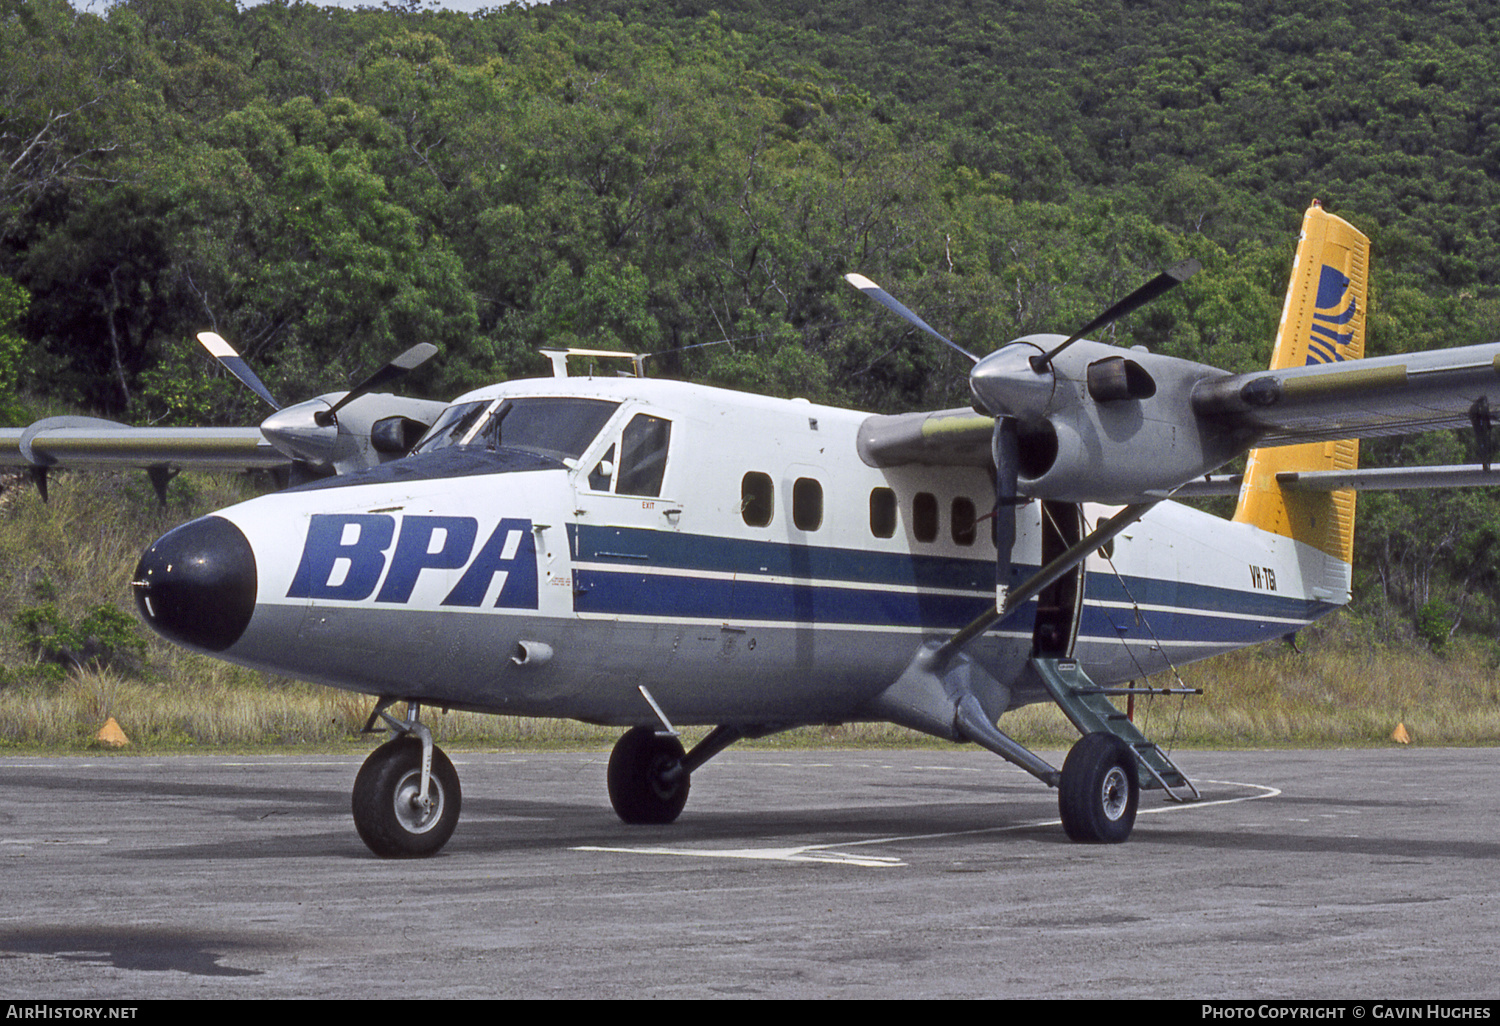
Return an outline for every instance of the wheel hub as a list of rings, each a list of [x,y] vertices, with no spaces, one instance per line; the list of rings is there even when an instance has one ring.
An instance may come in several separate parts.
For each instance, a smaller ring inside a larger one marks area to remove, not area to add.
[[[412,833],[422,833],[432,828],[441,818],[443,796],[441,786],[435,777],[429,780],[429,796],[424,800],[421,795],[421,770],[414,770],[403,776],[396,788],[394,807],[396,816],[403,828]]]
[[[654,793],[663,800],[669,800],[677,790],[681,779],[680,760],[668,755],[662,755],[654,758],[647,774],[649,785]]]
[[[1127,775],[1121,767],[1115,766],[1107,772],[1102,783],[1101,796],[1102,809],[1107,818],[1112,821],[1119,821],[1124,815],[1128,806],[1129,786]]]

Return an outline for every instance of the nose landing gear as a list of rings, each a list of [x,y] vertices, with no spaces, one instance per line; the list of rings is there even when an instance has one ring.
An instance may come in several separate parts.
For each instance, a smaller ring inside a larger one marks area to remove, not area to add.
[[[384,712],[385,702],[376,711],[399,735],[370,754],[357,775],[352,796],[352,811],[358,834],[374,854],[387,858],[408,858],[432,856],[446,844],[456,827],[461,808],[461,791],[457,773],[448,757],[432,744],[430,731],[417,720],[418,707],[411,703],[406,721],[396,720]]]

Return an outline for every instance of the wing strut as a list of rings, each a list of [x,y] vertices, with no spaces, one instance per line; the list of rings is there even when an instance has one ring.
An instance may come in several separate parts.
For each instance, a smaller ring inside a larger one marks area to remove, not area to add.
[[[933,653],[936,663],[934,668],[940,671],[959,650],[1050,585],[1074,569],[1089,553],[1100,547],[1140,519],[1161,500],[1126,506],[1041,569],[1027,581],[1007,594],[1003,606],[982,615],[962,629]]]
[[[1490,472],[1493,450],[1492,434],[1493,418],[1486,396],[1482,395],[1471,406],[1469,415],[1475,438],[1476,452],[1485,472]]]
[[[1010,590],[996,607],[970,623],[946,642],[924,641],[900,676],[866,708],[873,716],[941,737],[978,744],[1028,772],[1050,786],[1057,787],[1063,774],[999,730],[994,723],[1009,704],[1009,687],[997,681],[963,651],[966,645],[1054,582],[1073,570],[1085,557],[1145,515],[1159,500],[1125,507],[1016,588]]]

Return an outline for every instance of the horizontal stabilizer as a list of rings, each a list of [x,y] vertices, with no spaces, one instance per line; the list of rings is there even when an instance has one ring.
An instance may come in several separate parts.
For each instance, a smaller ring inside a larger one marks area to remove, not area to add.
[[[1286,472],[1277,476],[1280,487],[1293,491],[1334,491],[1344,489],[1363,491],[1383,491],[1417,489],[1500,486],[1500,468],[1490,469],[1478,464],[1398,468],[1370,468],[1341,471]]]

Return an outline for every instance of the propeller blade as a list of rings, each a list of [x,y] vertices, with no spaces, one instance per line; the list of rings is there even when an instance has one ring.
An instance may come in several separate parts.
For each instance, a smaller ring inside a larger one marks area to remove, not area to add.
[[[437,347],[428,343],[420,343],[405,351],[379,369],[351,390],[331,408],[316,415],[314,420],[322,427],[333,422],[338,411],[353,400],[392,380],[400,377],[422,365],[437,352]]]
[[[851,273],[845,275],[846,281],[911,324],[965,356],[973,363],[978,363],[978,357],[939,333],[921,318],[869,279],[859,274]]]
[[[197,339],[204,347],[221,365],[262,399],[271,406],[273,410],[280,410],[281,406],[274,398],[261,380],[231,345],[215,332],[202,332],[197,335]]]
[[[1019,454],[1018,422],[1014,417],[1003,416],[996,418],[992,447],[996,473],[995,521],[996,537],[996,610],[1002,612],[1006,609],[1012,571],[1012,555],[1017,533],[1017,516],[1020,504],[1018,497]]]
[[[1050,352],[1031,359],[1031,367],[1038,373],[1043,373],[1058,354],[1081,338],[1109,324],[1157,298],[1161,295],[1185,281],[1202,268],[1197,259],[1190,259],[1173,266],[1103,312]]]

